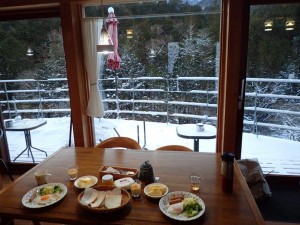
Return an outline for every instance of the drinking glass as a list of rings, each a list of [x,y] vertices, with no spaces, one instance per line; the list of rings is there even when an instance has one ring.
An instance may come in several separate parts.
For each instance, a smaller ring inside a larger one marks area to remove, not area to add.
[[[77,179],[78,171],[78,167],[77,165],[73,165],[69,167],[68,168],[68,172],[70,180],[73,180]]]
[[[130,189],[131,191],[132,196],[136,198],[140,196],[142,192],[141,187],[141,182],[137,180],[136,179],[135,183],[132,184]]]
[[[190,178],[191,187],[192,191],[199,191],[200,187],[200,177],[197,175],[191,175]]]

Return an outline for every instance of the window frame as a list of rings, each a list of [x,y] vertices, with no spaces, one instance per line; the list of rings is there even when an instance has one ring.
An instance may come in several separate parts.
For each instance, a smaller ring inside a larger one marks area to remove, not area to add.
[[[241,154],[243,123],[244,93],[242,93],[242,81],[246,79],[247,52],[249,19],[250,6],[262,4],[299,3],[299,0],[222,0],[220,38],[221,45],[220,54],[220,64],[219,85],[217,135],[217,152],[228,151],[234,153],[239,160]],[[67,66],[68,79],[70,90],[70,99],[74,132],[75,147],[90,147],[94,146],[94,137],[93,122],[91,118],[86,116],[85,109],[88,97],[88,82],[83,63],[83,48],[81,40],[81,25],[80,21],[82,14],[82,7],[89,5],[100,5],[100,1],[92,0],[87,1],[67,0],[44,0],[38,3],[34,0],[29,0],[25,2],[20,0],[3,0],[0,4],[0,20],[6,19],[10,19],[22,16],[40,16],[45,17],[59,14],[61,19],[64,39],[64,44]],[[101,3],[103,4],[129,3],[138,2],[133,0],[106,0]],[[9,12],[2,15],[4,9],[10,9]]]

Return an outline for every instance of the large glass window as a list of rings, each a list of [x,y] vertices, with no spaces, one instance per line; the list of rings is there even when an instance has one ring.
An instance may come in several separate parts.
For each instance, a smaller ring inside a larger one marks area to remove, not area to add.
[[[146,121],[147,142],[146,147],[150,149],[154,149],[163,144],[156,141],[156,136],[151,137],[150,122],[165,124],[169,127],[173,125],[172,131],[167,133],[176,135],[176,125],[180,124],[201,122],[216,125],[217,117],[217,99],[219,52],[220,6],[217,1],[212,1],[209,5],[205,5],[200,1],[157,1],[155,2],[111,5],[119,22],[118,27],[118,52],[122,60],[119,70],[110,69],[105,61],[103,72],[101,71],[99,84],[102,91],[102,96],[106,111],[105,118],[138,121]],[[92,17],[107,18],[109,6],[85,7],[86,17]],[[177,137],[176,140],[161,136],[165,144],[180,143],[193,148],[193,140],[187,140]],[[112,135],[117,135],[112,128],[116,125],[112,124],[111,131],[96,129],[97,140],[102,140]],[[130,135],[129,129],[133,130],[133,139],[137,137],[136,127],[132,122],[130,127],[116,127],[120,135]],[[144,137],[142,130],[143,124],[137,123],[141,129],[140,136],[142,145]],[[211,149],[201,148],[205,151],[215,151],[215,144]],[[160,135],[167,134],[161,131]],[[110,126],[105,122],[105,126]]]
[[[292,175],[299,174],[299,160],[300,122],[299,118],[300,100],[299,96],[300,84],[300,69],[299,65],[300,53],[300,42],[299,15],[300,4],[282,4],[280,5],[260,5],[251,7],[248,50],[248,62],[246,90],[245,107],[243,144],[242,153],[242,158],[258,158],[263,168],[265,173],[284,174]]]
[[[68,145],[69,135],[69,127],[70,121],[69,117],[70,111],[68,86],[66,76],[66,68],[60,19],[56,18],[49,18],[45,19],[33,19],[9,21],[0,22],[0,79],[1,90],[0,95],[2,116],[5,121],[11,120],[15,126],[24,120],[36,121],[47,120],[46,124],[36,128],[30,129],[17,131],[6,130],[7,138],[12,162],[18,154],[22,152],[26,145],[30,145],[46,151],[49,155],[60,148]],[[46,156],[44,152],[32,149],[34,158],[36,162],[43,160]],[[30,152],[26,151],[15,162],[32,162]],[[60,129],[61,135],[51,128]],[[58,119],[64,117],[68,118],[63,120]]]

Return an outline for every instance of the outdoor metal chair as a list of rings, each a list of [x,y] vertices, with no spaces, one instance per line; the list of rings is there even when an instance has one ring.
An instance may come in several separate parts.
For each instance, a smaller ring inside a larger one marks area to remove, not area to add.
[[[193,150],[187,147],[180,145],[165,145],[167,146],[162,146],[156,149],[157,150],[172,151],[186,151],[193,152]]]
[[[105,140],[96,145],[95,148],[123,148],[136,150],[140,150],[142,149],[138,142],[133,139],[132,139],[128,137],[113,137]]]
[[[14,179],[8,167],[2,158],[0,158],[0,166],[4,169],[11,180],[12,181],[14,181]],[[3,131],[4,130],[0,129],[0,140],[2,140],[3,136]]]

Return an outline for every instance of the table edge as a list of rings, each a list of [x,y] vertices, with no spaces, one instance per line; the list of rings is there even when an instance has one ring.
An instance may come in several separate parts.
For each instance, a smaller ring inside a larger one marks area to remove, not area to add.
[[[47,120],[43,119],[40,119],[40,121],[44,121],[39,124],[34,126],[32,126],[28,128],[17,128],[9,127],[7,128],[5,127],[6,132],[7,131],[27,131],[36,129],[46,124],[47,124]]]

